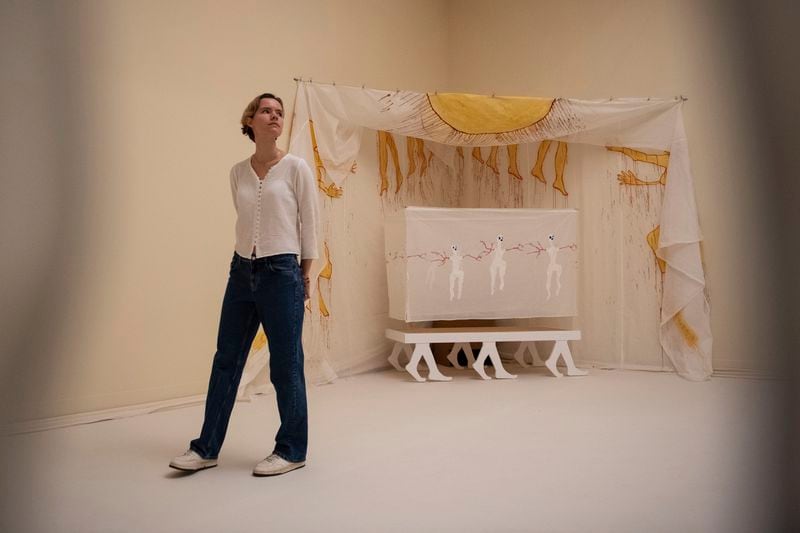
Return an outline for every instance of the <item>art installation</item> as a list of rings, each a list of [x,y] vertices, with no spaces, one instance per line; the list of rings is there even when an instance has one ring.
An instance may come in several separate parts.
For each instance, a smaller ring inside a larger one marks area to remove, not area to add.
[[[589,100],[382,90],[298,81],[291,129],[290,152],[306,159],[316,173],[322,207],[325,260],[306,318],[307,375],[314,382],[330,381],[338,375],[383,365],[387,348],[384,332],[389,305],[383,221],[407,206],[470,208],[578,208],[581,252],[579,283],[569,285],[567,265],[574,254],[556,231],[531,239],[514,238],[502,229],[477,239],[480,249],[461,239],[437,244],[436,250],[449,258],[444,264],[428,263],[419,280],[443,292],[443,302],[467,303],[475,281],[482,278],[487,297],[503,298],[510,289],[513,263],[521,252],[510,249],[521,242],[541,242],[541,303],[560,302],[571,287],[581,286],[577,316],[568,325],[584,333],[574,357],[611,367],[670,370],[692,380],[706,380],[712,373],[710,314],[699,244],[701,240],[682,114],[683,99],[619,98]],[[483,274],[472,271],[477,263],[468,256],[482,254]],[[248,364],[243,384],[260,370]]]

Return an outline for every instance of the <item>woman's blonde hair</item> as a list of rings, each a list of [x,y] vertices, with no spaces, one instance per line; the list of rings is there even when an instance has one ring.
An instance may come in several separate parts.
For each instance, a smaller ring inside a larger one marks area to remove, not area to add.
[[[274,99],[279,102],[283,109],[284,104],[281,98],[271,93],[263,93],[249,102],[244,111],[241,118],[241,130],[243,134],[248,136],[255,143],[255,137],[252,128],[247,123],[248,120],[253,118],[258,109],[261,99],[266,98]]]

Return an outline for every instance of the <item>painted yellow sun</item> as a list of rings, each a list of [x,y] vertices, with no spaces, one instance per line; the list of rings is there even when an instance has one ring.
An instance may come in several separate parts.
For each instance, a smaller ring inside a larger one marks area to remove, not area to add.
[[[427,94],[431,107],[442,120],[459,132],[470,134],[505,133],[529,127],[543,119],[551,110],[554,99],[548,98],[492,96],[456,93]]]

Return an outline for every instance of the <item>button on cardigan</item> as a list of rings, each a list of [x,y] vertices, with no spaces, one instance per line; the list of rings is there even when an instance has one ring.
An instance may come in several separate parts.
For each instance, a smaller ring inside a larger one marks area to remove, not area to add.
[[[287,153],[281,160],[270,169],[264,179],[260,180],[251,165],[249,158],[234,165],[229,174],[234,205],[237,213],[235,251],[242,257],[250,258],[255,247],[257,258],[286,253],[298,254],[302,260],[318,258],[318,234],[319,212],[315,179],[310,168],[303,159]]]

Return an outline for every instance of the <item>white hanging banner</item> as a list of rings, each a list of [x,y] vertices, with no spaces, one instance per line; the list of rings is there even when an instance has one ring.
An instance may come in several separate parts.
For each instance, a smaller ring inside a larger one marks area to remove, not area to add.
[[[679,375],[696,380],[707,379],[712,372],[710,318],[699,244],[701,240],[680,99],[623,98],[610,100],[516,97],[390,91],[299,82],[290,152],[305,158],[316,171],[320,192],[325,201],[340,202],[345,182],[362,162],[366,148],[377,141],[376,164],[381,198],[399,194],[412,174],[424,188],[445,174],[423,176],[432,158],[451,168],[446,178],[470,188],[469,162],[478,161],[495,173],[513,174],[512,184],[533,179],[543,180],[540,163],[553,156],[557,176],[551,187],[566,199],[568,192],[562,180],[568,154],[567,146],[579,143],[600,146],[635,165],[619,177],[619,186],[662,190],[659,224],[645,236],[659,262],[663,284],[659,337],[662,348]],[[441,281],[445,296],[449,299],[449,270],[452,261],[434,271],[436,284]],[[537,164],[531,173],[518,166],[518,158],[538,148]],[[471,290],[469,270],[489,259],[474,260],[462,259],[464,278],[462,291]],[[641,179],[635,164],[664,170],[655,182]],[[332,248],[346,244],[347,235],[334,236],[332,228],[327,239]],[[416,161],[416,170],[402,171],[398,160]],[[436,243],[437,249],[447,251],[452,243]],[[497,235],[479,238],[491,246]],[[499,160],[507,161],[508,169],[497,165]],[[596,178],[606,179],[606,172],[599,171]],[[535,242],[521,237],[513,242]],[[325,278],[332,288],[336,279]],[[326,330],[327,339],[337,334]],[[393,137],[406,138],[403,145]]]

